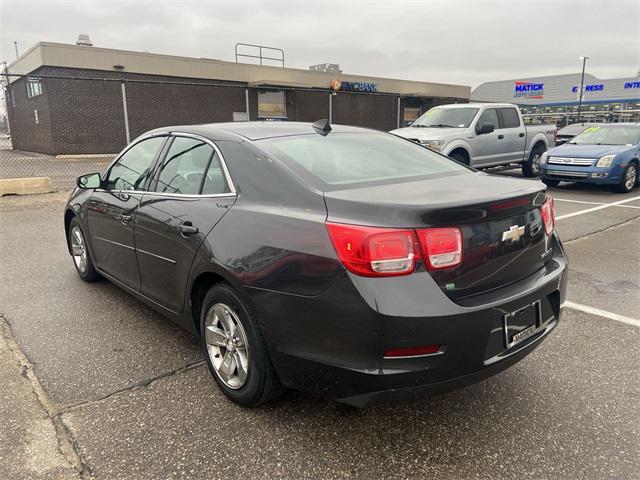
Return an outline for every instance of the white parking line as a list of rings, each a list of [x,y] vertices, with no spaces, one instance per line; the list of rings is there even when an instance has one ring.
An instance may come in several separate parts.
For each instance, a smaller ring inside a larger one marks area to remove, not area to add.
[[[597,205],[607,205],[606,203],[602,202],[596,202],[584,201],[568,199],[563,199],[555,197],[554,196],[554,201],[566,202],[582,204]],[[614,206],[624,208],[640,209],[640,206],[626,205],[611,205]]]
[[[561,306],[561,308],[568,308],[599,316],[627,324],[637,327],[640,327],[640,320],[628,317],[603,310],[593,307],[576,303],[569,301],[565,301]]]
[[[607,203],[587,209],[563,215],[556,217],[556,220],[560,220],[600,210],[630,202],[640,200],[640,196],[638,196],[615,202]]]

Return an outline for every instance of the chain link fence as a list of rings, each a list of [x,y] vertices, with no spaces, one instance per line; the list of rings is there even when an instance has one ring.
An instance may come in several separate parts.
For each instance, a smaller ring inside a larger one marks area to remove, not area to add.
[[[0,109],[0,179],[16,179],[38,177],[49,177],[55,190],[73,189],[77,176],[87,173],[104,171],[117,154],[132,140],[141,134],[155,128],[177,125],[256,120],[280,120],[312,122],[325,117],[334,123],[364,126],[388,131],[401,125],[401,98],[394,94],[367,94],[292,87],[251,87],[239,82],[224,82],[129,74],[126,78],[119,72],[82,72],[82,77],[76,72],[50,67],[28,76],[5,75]],[[423,111],[432,104],[425,103]]]

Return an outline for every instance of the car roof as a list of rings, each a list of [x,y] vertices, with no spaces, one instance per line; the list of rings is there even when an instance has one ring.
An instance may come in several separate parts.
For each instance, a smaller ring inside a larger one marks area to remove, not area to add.
[[[250,140],[257,140],[268,138],[298,135],[304,135],[318,133],[312,128],[312,123],[280,121],[252,121],[248,122],[239,122],[217,123],[194,125],[182,125],[163,127],[147,132],[147,134],[155,134],[167,132],[176,132],[196,134],[215,140],[235,140],[239,137]],[[332,132],[345,133],[371,133],[380,131],[366,128],[331,124]]]

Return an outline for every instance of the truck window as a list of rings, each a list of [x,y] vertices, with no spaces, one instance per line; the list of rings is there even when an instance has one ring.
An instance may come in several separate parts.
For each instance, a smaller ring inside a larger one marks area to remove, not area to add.
[[[499,111],[501,119],[501,128],[518,128],[520,125],[520,120],[519,116],[517,112],[514,108],[500,108]]]
[[[481,126],[485,124],[490,124],[494,125],[494,129],[500,128],[500,126],[497,111],[496,109],[486,109],[481,115],[477,123],[477,126]]]

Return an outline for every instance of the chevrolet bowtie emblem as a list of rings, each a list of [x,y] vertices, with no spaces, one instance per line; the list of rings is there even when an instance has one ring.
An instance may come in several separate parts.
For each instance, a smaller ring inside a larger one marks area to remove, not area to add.
[[[523,226],[512,225],[508,230],[503,232],[502,237],[502,242],[507,241],[514,242],[518,240],[523,236],[525,231],[525,227]]]

